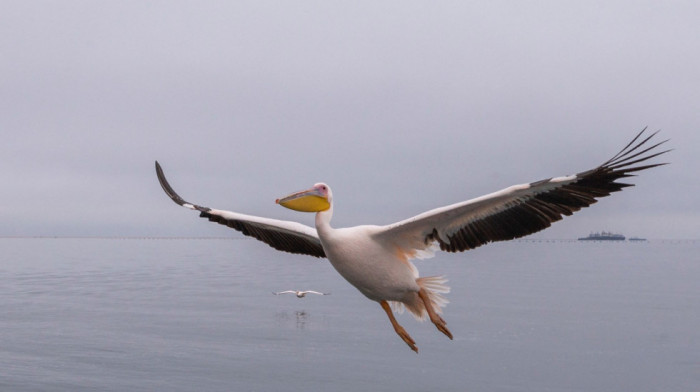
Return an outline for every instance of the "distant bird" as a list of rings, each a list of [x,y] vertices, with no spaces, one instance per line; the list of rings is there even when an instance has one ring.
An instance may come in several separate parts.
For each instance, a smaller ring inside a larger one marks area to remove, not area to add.
[[[331,294],[329,293],[325,293],[309,290],[305,291],[293,290],[286,290],[288,291],[274,292],[273,293],[274,295],[287,294],[295,294],[298,298],[302,298],[306,296],[306,294],[327,295]]]
[[[428,317],[438,330],[451,339],[452,335],[440,314],[448,301],[442,296],[450,291],[443,276],[421,277],[410,259],[432,257],[437,248],[449,252],[461,252],[495,241],[510,240],[543,230],[556,221],[594,203],[600,198],[632,185],[615,181],[664,163],[640,164],[670,150],[657,152],[657,147],[668,140],[645,147],[647,143],[656,133],[639,140],[646,130],[642,131],[617,154],[601,165],[581,173],[512,186],[490,194],[425,212],[408,219],[385,226],[367,225],[336,229],[330,226],[333,209],[333,195],[328,185],[319,182],[307,190],[291,194],[275,201],[284,207],[303,212],[315,212],[315,229],[296,222],[271,219],[204,207],[186,202],[168,184],[160,165],[156,162],[156,171],[162,188],[175,203],[200,212],[200,216],[232,228],[266,243],[277,250],[320,257],[327,257],[337,272],[368,298],[379,303],[387,315],[395,331],[412,350],[418,351],[415,342],[394,317],[393,311],[402,312],[405,306],[419,321]],[[397,199],[386,187],[370,190],[374,195]],[[480,169],[476,167],[450,171],[457,181],[467,172]],[[436,191],[429,188],[428,194]]]

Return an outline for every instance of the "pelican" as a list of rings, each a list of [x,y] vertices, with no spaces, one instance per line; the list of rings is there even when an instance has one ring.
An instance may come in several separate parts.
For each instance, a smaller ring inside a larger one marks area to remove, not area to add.
[[[316,291],[310,290],[303,291],[297,290],[287,290],[285,291],[277,292],[273,292],[274,295],[289,294],[294,294],[299,298],[303,298],[308,294],[324,295],[328,295],[331,293],[324,293]]]
[[[415,342],[393,315],[407,309],[418,320],[430,319],[437,329],[449,338],[454,338],[442,316],[442,309],[448,302],[444,295],[450,291],[444,276],[420,277],[411,259],[432,257],[437,249],[448,252],[463,252],[491,242],[510,240],[543,230],[556,221],[594,203],[600,198],[633,185],[616,181],[665,163],[641,163],[671,150],[658,151],[658,147],[668,139],[649,146],[649,141],[658,131],[646,137],[645,128],[615,156],[595,168],[572,175],[556,177],[510,187],[479,197],[434,209],[395,223],[383,226],[367,225],[334,229],[330,224],[334,209],[333,193],[326,183],[318,183],[306,190],[294,193],[276,200],[277,204],[296,211],[315,213],[315,228],[295,222],[260,217],[205,207],[190,203],[181,198],[168,183],[158,161],[155,165],[158,179],[165,193],[177,204],[200,213],[200,217],[225,225],[261,241],[278,250],[328,259],[337,272],[369,299],[378,302],[388,317],[396,333],[415,353],[419,352]]]

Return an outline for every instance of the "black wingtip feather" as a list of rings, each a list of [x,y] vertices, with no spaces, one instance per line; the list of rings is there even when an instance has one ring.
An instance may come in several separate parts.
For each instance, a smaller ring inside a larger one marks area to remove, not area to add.
[[[619,179],[636,176],[633,173],[668,164],[669,163],[653,163],[636,166],[636,165],[672,151],[672,149],[656,152],[652,152],[669,140],[664,140],[648,147],[642,148],[660,131],[656,131],[640,140],[647,129],[646,126],[620,151],[597,168],[579,173],[575,182],[534,195],[518,204],[488,217],[468,223],[453,235],[448,236],[448,241],[443,241],[435,230],[426,240],[438,240],[441,249],[450,252],[462,251],[474,248],[493,241],[502,241],[522,237],[547,228],[554,222],[579,210],[597,202],[597,199],[619,191],[634,184],[615,182]],[[550,181],[550,179],[530,183],[531,188],[540,186]]]
[[[164,172],[160,164],[156,159],[155,164],[156,173],[160,184],[165,193],[169,196],[172,201],[181,206],[190,205],[197,210],[202,211],[210,211],[210,208],[200,206],[190,203],[186,201],[176,193],[169,183],[165,177]]]

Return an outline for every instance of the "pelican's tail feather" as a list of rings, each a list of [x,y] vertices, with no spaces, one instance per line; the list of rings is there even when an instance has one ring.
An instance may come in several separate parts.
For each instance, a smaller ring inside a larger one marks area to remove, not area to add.
[[[427,291],[429,299],[437,314],[442,314],[442,309],[450,302],[443,294],[450,293],[450,288],[445,283],[448,281],[445,276],[433,276],[429,277],[422,277],[415,279],[418,285]],[[406,309],[418,320],[423,320],[427,319],[428,315],[423,302],[416,292],[409,300],[401,302],[393,301],[389,301],[393,311],[400,314]]]
[[[418,278],[417,281],[418,285],[425,289],[428,293],[429,298],[434,308],[438,314],[442,314],[442,308],[446,306],[449,302],[449,300],[441,294],[448,294],[450,291],[450,287],[446,285],[448,279],[444,276],[435,276]]]

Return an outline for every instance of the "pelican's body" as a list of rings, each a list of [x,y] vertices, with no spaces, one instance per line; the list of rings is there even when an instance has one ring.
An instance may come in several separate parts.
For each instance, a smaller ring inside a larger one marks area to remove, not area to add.
[[[405,307],[418,319],[428,318],[442,332],[452,340],[452,335],[439,315],[448,301],[441,295],[450,292],[443,277],[420,277],[410,259],[431,257],[436,249],[452,252],[463,251],[494,241],[508,240],[536,232],[550,226],[555,221],[595,202],[599,198],[632,185],[616,182],[616,180],[661,164],[634,165],[669,151],[649,152],[666,141],[641,149],[654,134],[634,144],[645,131],[641,131],[622,151],[600,166],[577,174],[513,186],[484,196],[432,210],[393,224],[384,226],[365,225],[347,228],[333,228],[330,223],[333,213],[333,196],[329,186],[321,182],[306,191],[297,192],[276,201],[280,205],[298,211],[316,213],[315,229],[299,223],[252,216],[229,211],[211,209],[186,202],[174,191],[165,178],[160,166],[156,161],[156,169],[160,183],[167,194],[178,204],[201,212],[200,216],[228,226],[254,237],[279,250],[327,258],[339,274],[368,298],[379,303],[389,318],[396,332],[411,349],[417,352],[415,342],[395,320],[392,309],[400,312]]]
[[[330,293],[324,293],[311,290],[302,291],[298,290],[287,290],[285,291],[277,292],[273,292],[274,295],[289,294],[293,294],[297,297],[299,298],[303,298],[308,294],[324,295],[328,295]]]
[[[380,234],[383,230],[381,226],[366,225],[336,229],[329,226],[332,213],[332,208],[318,213],[315,222],[319,237],[328,259],[337,272],[369,299],[379,302],[389,300],[398,311],[405,305],[418,319],[425,318],[424,306],[418,295],[423,279],[419,280],[418,271],[404,252],[388,243],[377,241],[375,236]],[[437,291],[432,293],[436,304],[445,304],[446,300],[438,294],[449,292],[449,287],[443,286]],[[439,278],[425,278],[440,285],[447,280]],[[439,307],[435,311],[440,312]]]
[[[335,229],[330,227],[329,219],[319,222],[326,212],[321,212],[316,220],[316,226],[319,231],[319,236],[329,261],[338,272],[344,278],[370,299],[378,301],[383,299],[387,300],[400,301],[408,290],[417,291],[418,287],[412,270],[407,268],[405,263],[382,244],[372,239],[372,233],[379,231],[377,226],[361,226]],[[362,254],[362,258],[357,258],[358,254]],[[385,283],[392,282],[391,286]],[[369,275],[367,271],[373,271]]]

